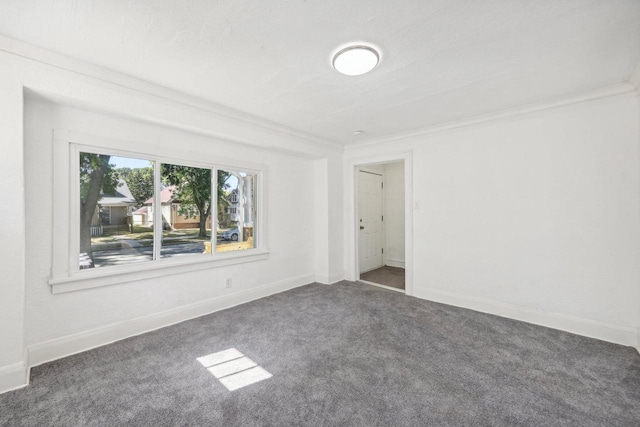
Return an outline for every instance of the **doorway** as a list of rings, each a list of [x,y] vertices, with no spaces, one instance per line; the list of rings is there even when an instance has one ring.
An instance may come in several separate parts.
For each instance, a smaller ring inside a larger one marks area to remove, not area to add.
[[[356,187],[356,221],[358,252],[358,275],[360,281],[405,293],[405,273],[404,250],[405,242],[404,161],[393,162],[371,165],[361,165],[357,168]]]

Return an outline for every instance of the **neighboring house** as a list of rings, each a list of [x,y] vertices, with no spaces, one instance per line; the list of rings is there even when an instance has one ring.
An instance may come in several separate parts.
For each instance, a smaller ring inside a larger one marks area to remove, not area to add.
[[[149,225],[148,218],[149,213],[149,209],[147,206],[143,206],[132,213],[133,220],[133,224],[136,225],[146,226]]]
[[[175,196],[176,186],[167,186],[162,189],[160,194],[162,209],[162,219],[165,228],[176,229],[199,228],[199,215],[189,218],[179,213],[180,206],[180,202]],[[154,217],[153,212],[153,204],[154,198],[152,197],[144,202],[144,206],[133,212],[133,220],[135,225],[148,226],[153,226]],[[207,220],[207,227],[210,228],[211,224],[211,215]]]
[[[219,219],[222,224],[229,225],[234,222],[238,221],[238,217],[240,202],[237,189],[235,189],[226,195],[227,204],[221,212],[219,216]]]
[[[221,215],[220,221],[224,223],[235,223],[241,220],[245,227],[252,227],[255,214],[255,209],[253,197],[253,191],[254,183],[252,175],[237,176],[240,181],[240,186],[242,189],[242,197],[238,188],[234,189],[226,196],[227,200],[227,205]],[[244,198],[244,206],[241,202],[241,198]]]
[[[244,241],[253,236],[253,232],[255,215],[255,208],[254,189],[255,183],[253,175],[241,174],[237,174],[236,177],[238,181],[238,186],[226,195],[226,207],[219,214],[220,222],[219,226],[223,228],[236,227],[231,231],[238,230],[237,238]]]
[[[92,230],[92,234],[101,234],[101,227],[114,227],[127,225],[127,217],[131,215],[133,208],[136,203],[135,199],[131,193],[126,183],[123,179],[119,179],[113,194],[103,194],[97,205],[92,222],[92,228],[96,228],[100,230]]]

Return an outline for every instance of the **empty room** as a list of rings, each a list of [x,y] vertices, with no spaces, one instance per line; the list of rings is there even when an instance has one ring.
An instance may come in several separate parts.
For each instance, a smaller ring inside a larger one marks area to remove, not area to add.
[[[0,426],[556,426],[640,426],[640,0],[337,1],[97,0],[1,0],[0,5],[0,301]]]

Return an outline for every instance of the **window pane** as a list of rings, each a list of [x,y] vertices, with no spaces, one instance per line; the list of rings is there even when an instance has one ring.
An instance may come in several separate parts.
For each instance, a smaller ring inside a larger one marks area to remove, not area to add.
[[[161,253],[161,257],[168,257],[193,254],[200,254],[207,253],[206,244],[211,238],[211,169],[207,169],[171,164],[161,164],[161,183],[162,221],[163,225]]]
[[[146,212],[148,199],[153,195],[153,163],[147,160],[81,152],[79,156],[80,171],[80,246],[79,261],[80,269],[93,268],[153,260],[153,235]]]
[[[255,234],[256,214],[256,175],[242,172],[218,170],[218,227],[216,247],[216,252],[225,252],[256,248]]]

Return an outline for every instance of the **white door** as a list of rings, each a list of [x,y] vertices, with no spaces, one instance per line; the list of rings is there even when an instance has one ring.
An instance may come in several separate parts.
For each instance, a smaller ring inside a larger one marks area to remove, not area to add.
[[[358,204],[359,226],[359,269],[360,273],[372,270],[383,266],[382,249],[382,176],[377,174],[360,171],[358,173]]]

